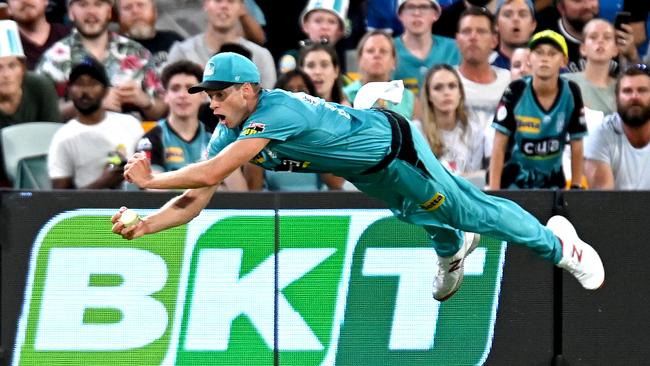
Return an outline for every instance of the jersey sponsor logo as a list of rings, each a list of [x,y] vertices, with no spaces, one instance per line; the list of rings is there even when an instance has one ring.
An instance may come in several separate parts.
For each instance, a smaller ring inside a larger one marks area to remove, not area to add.
[[[536,134],[540,132],[541,122],[539,118],[529,116],[517,115],[515,117],[517,125],[517,131],[524,133],[532,133]]]
[[[498,121],[504,121],[508,114],[506,106],[502,103],[500,103],[497,109],[496,117]]]
[[[183,149],[179,147],[169,147],[165,149],[165,160],[170,163],[180,163],[185,162]]]
[[[282,159],[279,165],[275,167],[274,171],[289,171],[287,172],[295,171],[299,171],[303,170],[307,168],[312,164],[308,161],[302,161],[287,159]]]
[[[261,164],[265,162],[266,160],[266,159],[262,153],[260,151],[254,158],[250,160],[251,163],[256,164]]]
[[[242,134],[245,135],[253,135],[264,131],[265,129],[265,124],[255,122],[251,122],[247,127],[243,129]]]
[[[443,204],[445,200],[445,196],[438,192],[431,198],[431,199],[427,201],[420,205],[420,207],[427,211],[433,211],[437,209]]]
[[[557,138],[549,138],[547,139],[542,139],[538,140],[532,139],[523,139],[521,143],[521,150],[524,155],[529,158],[538,159],[543,159],[550,158],[554,157],[560,153],[561,147],[561,141]]]

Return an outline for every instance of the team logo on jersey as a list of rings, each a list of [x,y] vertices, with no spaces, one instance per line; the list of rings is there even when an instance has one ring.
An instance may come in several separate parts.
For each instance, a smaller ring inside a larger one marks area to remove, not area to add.
[[[529,116],[517,115],[515,117],[517,125],[517,131],[523,133],[531,133],[536,134],[540,133],[541,121],[539,118]]]
[[[555,138],[541,139],[537,140],[533,139],[523,139],[521,143],[521,150],[524,155],[528,158],[533,159],[543,159],[554,158],[560,153],[562,145],[560,139],[553,137]]]
[[[500,103],[497,109],[497,111],[496,116],[498,121],[504,121],[508,114],[506,106],[502,103]]]
[[[165,158],[168,163],[181,163],[185,162],[183,149],[179,147],[168,147],[165,151]]]
[[[307,168],[312,164],[308,161],[301,161],[289,159],[282,159],[279,165],[275,167],[275,171],[286,171],[290,172],[295,171],[301,171]]]
[[[255,122],[251,122],[247,127],[243,129],[242,134],[245,135],[253,135],[264,131],[265,129],[265,124]]]
[[[427,211],[433,211],[437,209],[443,204],[445,200],[445,196],[438,192],[431,198],[431,199],[427,201],[420,205],[420,207]]]
[[[266,159],[262,153],[260,151],[254,158],[250,160],[251,163],[259,165],[260,164],[264,163],[266,160]]]

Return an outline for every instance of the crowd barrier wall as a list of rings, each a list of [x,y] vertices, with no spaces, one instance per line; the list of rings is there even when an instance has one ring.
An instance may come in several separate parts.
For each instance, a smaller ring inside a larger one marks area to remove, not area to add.
[[[397,221],[381,203],[358,193],[218,193],[201,215],[187,225],[130,242],[110,233],[110,216],[123,204],[145,214],[167,202],[175,193],[125,192],[1,191],[0,196],[0,290],[0,353],[3,365],[476,365],[645,365],[650,358],[649,327],[650,274],[646,252],[650,230],[650,192],[546,191],[495,192],[517,202],[543,222],[556,213],[569,217],[581,235],[601,253],[607,274],[606,286],[597,292],[584,291],[574,279],[523,248],[485,237],[467,261],[465,281],[460,291],[446,303],[436,303],[430,296],[436,258],[423,229]]]

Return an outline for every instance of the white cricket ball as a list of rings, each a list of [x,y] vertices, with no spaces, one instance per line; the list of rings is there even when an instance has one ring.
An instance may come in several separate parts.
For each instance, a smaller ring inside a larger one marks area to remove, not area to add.
[[[131,209],[128,209],[123,212],[122,213],[119,220],[125,226],[123,227],[128,227],[133,225],[137,223],[140,219],[140,218],[136,211]]]

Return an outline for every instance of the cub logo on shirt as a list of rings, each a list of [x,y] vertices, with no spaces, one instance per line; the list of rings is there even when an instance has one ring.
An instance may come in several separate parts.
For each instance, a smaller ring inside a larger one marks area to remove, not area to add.
[[[242,134],[245,135],[253,135],[264,131],[265,129],[265,124],[255,122],[251,122],[247,127],[243,129]]]

